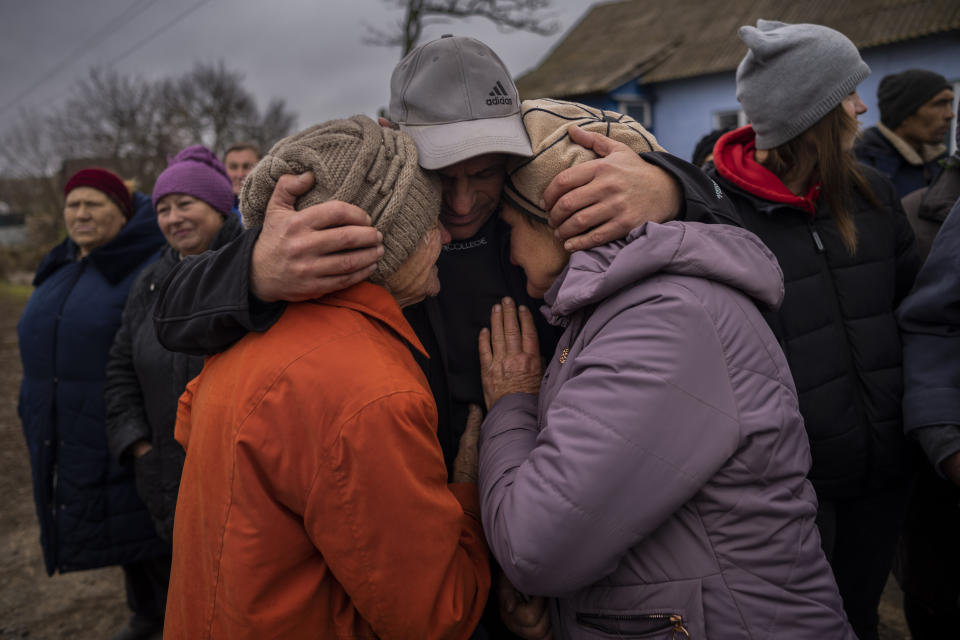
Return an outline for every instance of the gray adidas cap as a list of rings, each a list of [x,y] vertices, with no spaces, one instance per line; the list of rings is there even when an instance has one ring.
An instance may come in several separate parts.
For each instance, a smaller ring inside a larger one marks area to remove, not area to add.
[[[400,61],[392,74],[389,118],[414,139],[419,155],[419,164],[426,169],[439,169],[482,154],[503,153],[525,156],[532,156],[532,149],[520,115],[520,102],[518,92],[503,62],[488,46],[473,38],[444,35],[415,49]]]

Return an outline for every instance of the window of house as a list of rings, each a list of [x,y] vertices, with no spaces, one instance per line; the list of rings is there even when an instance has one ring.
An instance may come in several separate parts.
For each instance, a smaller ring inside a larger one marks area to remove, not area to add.
[[[746,125],[748,122],[745,112],[741,109],[727,110],[713,112],[713,129],[722,129],[735,128]]]
[[[648,130],[652,130],[652,110],[649,101],[641,99],[631,98],[618,100],[618,112],[622,113],[631,117]]]

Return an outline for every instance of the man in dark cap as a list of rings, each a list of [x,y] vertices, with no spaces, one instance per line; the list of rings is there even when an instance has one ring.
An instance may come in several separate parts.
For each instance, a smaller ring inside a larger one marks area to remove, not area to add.
[[[952,87],[943,76],[932,71],[913,69],[885,76],[878,86],[878,103],[881,122],[865,131],[854,149],[860,161],[877,169],[892,179],[901,198],[911,192],[929,185],[940,171],[939,160],[946,156],[947,148],[944,143],[954,116]]]

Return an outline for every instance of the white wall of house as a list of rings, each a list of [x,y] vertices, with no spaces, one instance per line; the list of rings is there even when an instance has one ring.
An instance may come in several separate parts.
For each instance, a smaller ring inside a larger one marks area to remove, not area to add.
[[[698,141],[713,129],[716,114],[739,111],[740,106],[735,97],[735,74],[729,72],[655,84],[653,104],[653,130],[660,144],[673,154],[689,160]]]

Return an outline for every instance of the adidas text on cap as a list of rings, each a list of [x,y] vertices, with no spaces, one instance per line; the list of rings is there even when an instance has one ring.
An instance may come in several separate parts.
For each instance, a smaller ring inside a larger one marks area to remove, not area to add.
[[[532,155],[532,149],[520,116],[520,102],[518,92],[503,62],[490,48],[475,38],[444,36],[419,47],[402,59],[392,74],[389,118],[414,139],[418,152],[420,165],[426,169],[439,169],[476,156],[489,153],[504,153],[525,156]]]

